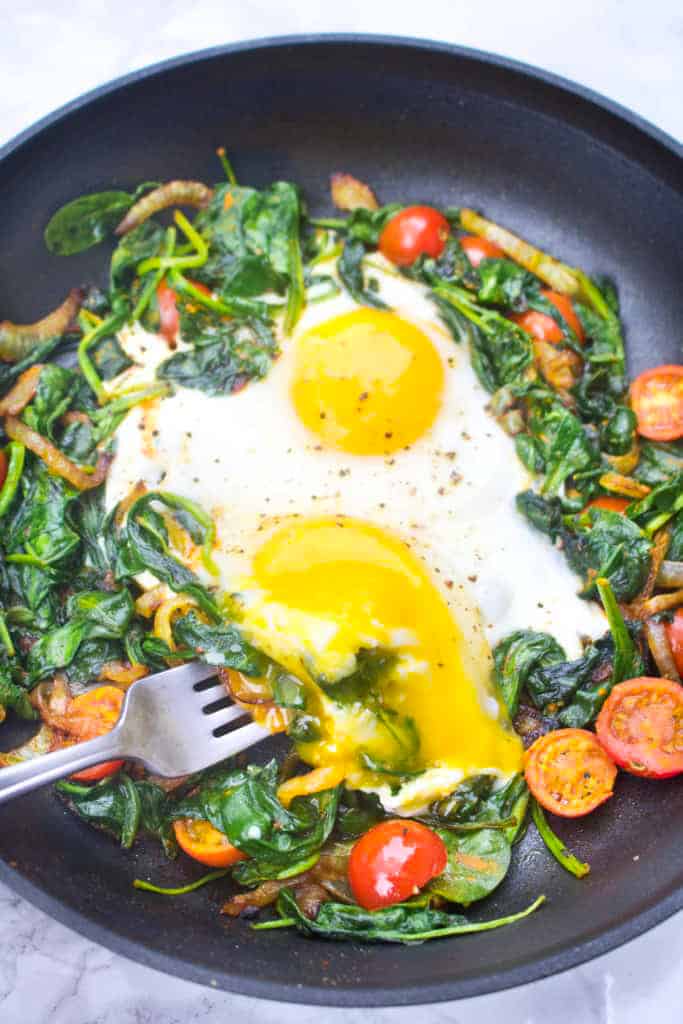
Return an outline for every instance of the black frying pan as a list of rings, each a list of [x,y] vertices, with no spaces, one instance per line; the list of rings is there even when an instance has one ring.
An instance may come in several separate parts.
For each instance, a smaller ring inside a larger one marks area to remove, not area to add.
[[[99,89],[35,126],[0,153],[0,316],[29,321],[47,311],[76,283],[104,275],[109,253],[101,249],[68,260],[47,255],[41,232],[49,215],[63,202],[83,192],[172,177],[220,179],[214,148],[226,144],[241,180],[260,185],[281,177],[302,183],[312,209],[327,210],[329,172],[345,169],[372,183],[382,199],[471,204],[574,264],[614,275],[620,286],[631,371],[681,359],[683,187],[682,150],[662,133],[586,90],[505,60],[448,46],[383,38],[317,37],[275,40],[222,48],[166,63]],[[96,941],[167,972],[255,996],[334,1005],[377,1005],[426,1002],[490,992],[570,967],[626,941],[683,907],[683,785],[677,781],[656,784],[621,777],[615,799],[589,819],[557,828],[582,858],[591,861],[592,873],[581,883],[561,871],[532,834],[526,837],[502,886],[473,916],[490,917],[524,907],[541,891],[549,897],[545,909],[509,929],[413,947],[344,945],[311,940],[283,931],[261,933],[217,915],[222,893],[205,889],[174,901],[134,891],[130,881],[138,874],[165,883],[197,876],[190,863],[167,864],[155,845],[125,855],[106,837],[77,822],[46,790],[0,810],[0,878],[47,912]],[[6,727],[0,737],[7,747],[13,739]]]

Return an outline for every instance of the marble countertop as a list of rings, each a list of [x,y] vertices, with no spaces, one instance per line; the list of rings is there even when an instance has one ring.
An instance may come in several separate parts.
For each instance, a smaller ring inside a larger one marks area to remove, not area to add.
[[[163,5],[125,0],[19,0],[4,6],[0,42],[0,144],[60,104],[113,77],[185,51],[260,36],[318,31],[371,32],[431,37],[499,53],[543,67],[594,88],[644,116],[675,137],[683,138],[683,9],[678,0],[651,0],[645,10],[639,0],[576,0],[561,11],[539,0],[420,0],[419,4],[398,4],[383,0],[347,0],[336,9],[308,0],[243,0],[239,5],[221,0],[167,0]],[[135,964],[90,942],[52,920],[0,885],[0,1019],[6,1024],[217,1024],[222,1021],[313,1024],[321,1010],[259,1001],[206,989]],[[427,1024],[538,1024],[640,1024],[644,1018],[664,1024],[681,1022],[680,994],[683,989],[683,913],[638,939],[582,968],[508,992],[421,1009],[419,1019]],[[414,1008],[371,1011],[372,1021],[398,1024],[416,1019]],[[354,1024],[368,1018],[368,1010],[329,1010],[325,1018],[333,1024]]]

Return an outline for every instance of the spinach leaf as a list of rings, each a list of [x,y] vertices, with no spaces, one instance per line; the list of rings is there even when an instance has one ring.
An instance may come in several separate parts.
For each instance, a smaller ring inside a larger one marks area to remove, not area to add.
[[[497,683],[510,714],[514,716],[518,708],[520,694],[525,687],[533,697],[534,690],[539,689],[539,683],[535,676],[538,670],[566,660],[565,651],[550,634],[518,629],[497,644],[494,650],[494,664]]]
[[[612,587],[618,601],[625,602],[633,599],[642,587],[647,577],[650,565],[652,545],[645,533],[630,519],[615,512],[598,508],[591,508],[566,520],[568,528],[563,532],[564,550],[568,561],[572,568],[584,578],[583,597],[591,597],[595,592],[595,580],[598,576],[606,578]]]
[[[208,311],[196,311],[190,318],[186,313],[181,315],[181,330],[185,339],[192,342],[193,348],[177,352],[157,368],[157,377],[183,386],[200,390],[210,395],[221,395],[240,390],[250,379],[266,376],[277,350],[274,339],[267,325],[255,319],[249,322],[232,321],[228,322]]]
[[[488,930],[510,924],[534,912],[545,898],[540,897],[522,912],[493,920],[475,923],[469,922],[464,916],[431,909],[424,900],[400,904],[374,911],[367,911],[360,907],[331,901],[323,903],[315,919],[310,919],[301,911],[291,890],[283,889],[278,898],[277,907],[282,922],[295,927],[304,934],[337,939],[350,939],[358,941],[419,942],[431,939]],[[269,928],[269,923],[254,928]],[[276,921],[270,927],[283,925]]]
[[[376,688],[382,677],[395,662],[396,658],[392,652],[382,648],[361,648],[356,655],[356,666],[352,673],[335,681],[330,681],[323,677],[318,677],[316,681],[323,691],[338,704],[347,706],[358,702],[365,703],[370,696],[375,694]]]
[[[133,601],[127,589],[114,593],[95,591],[77,593],[69,601],[67,607],[67,622],[43,635],[32,647],[27,657],[27,665],[32,683],[47,677],[57,669],[70,665],[85,640],[108,639],[119,639],[124,636],[133,614]]]
[[[79,494],[61,478],[51,475],[41,460],[27,458],[20,484],[21,500],[14,504],[4,523],[4,543],[10,585],[15,597],[14,603],[22,604],[33,614],[36,624],[44,628],[54,623],[58,606],[56,586],[67,581],[80,549],[80,538],[68,522],[67,512]]]
[[[98,244],[110,234],[134,202],[135,197],[124,191],[106,191],[82,196],[62,206],[50,219],[44,233],[45,244],[50,252],[57,255],[70,255],[78,253]]]
[[[344,223],[344,229],[346,236],[356,241],[361,241],[370,248],[377,248],[380,236],[388,221],[403,208],[403,204],[394,203],[383,206],[373,211],[363,208],[358,208],[352,211],[350,215]]]
[[[676,561],[683,561],[683,512],[680,512],[672,519],[669,546],[666,556],[669,560]]]
[[[481,303],[495,305],[521,313],[528,308],[528,296],[538,292],[538,282],[535,277],[519,265],[507,259],[484,258],[478,266],[477,270],[481,282],[476,299]]]
[[[141,814],[141,798],[137,786],[127,774],[120,772],[115,776],[90,787],[65,781],[56,784],[56,791],[66,798],[70,807],[76,814],[87,822],[110,833],[119,840],[122,847],[131,848],[140,828]]]
[[[340,280],[353,299],[359,304],[382,310],[387,310],[388,306],[370,287],[365,278],[363,266],[366,250],[364,243],[358,240],[347,239],[338,263],[338,271]]]
[[[121,239],[112,255],[110,270],[110,285],[112,292],[125,292],[132,285],[137,273],[137,266],[141,261],[160,254],[164,240],[164,229],[151,220],[147,220],[129,232]]]
[[[533,364],[533,352],[530,337],[523,329],[497,312],[477,304],[466,290],[451,284],[439,284],[434,287],[434,295],[471,323],[470,336],[472,364],[482,385],[489,391],[494,391],[503,386],[523,382],[526,370]],[[452,323],[457,324],[459,319],[451,318],[445,321],[450,328]]]
[[[600,469],[600,454],[586,433],[580,421],[546,388],[533,388],[527,394],[527,426],[543,458],[545,475],[541,487],[542,494],[551,497],[556,496],[568,478],[581,471]]]
[[[677,513],[683,510],[683,470],[672,474],[667,480],[656,485],[646,497],[632,504],[627,511],[628,518],[638,524],[649,538]]]
[[[288,291],[286,329],[291,330],[299,317],[304,301],[302,260],[299,241],[301,210],[298,188],[287,182],[277,182],[261,191],[226,184],[216,188],[209,206],[197,215],[193,224],[209,244],[209,255],[206,263],[195,276],[212,287],[227,301],[234,297],[248,298],[270,291],[280,292]]]
[[[199,659],[209,664],[227,668],[231,668],[250,676],[263,676],[268,668],[269,659],[245,640],[237,627],[231,624],[208,624],[201,621],[194,611],[190,611],[184,616],[177,618],[173,625],[174,637],[179,644],[195,652]]]
[[[168,537],[162,518],[154,509],[154,505],[158,504],[172,511],[182,510],[187,512],[190,503],[168,492],[150,492],[135,501],[129,510],[126,519],[117,536],[117,553],[115,574],[117,580],[126,580],[146,570],[150,572],[177,592],[184,592],[195,598],[202,609],[216,621],[221,617],[213,599],[194,572],[185,567],[170,551]],[[201,528],[206,530],[206,522],[198,522]]]
[[[12,709],[20,718],[30,720],[38,717],[31,704],[25,689],[13,681],[11,669],[8,664],[1,664],[0,669],[0,722],[5,716],[1,713],[3,709]]]
[[[563,533],[563,516],[559,502],[555,499],[548,499],[540,496],[531,489],[516,496],[516,510],[525,517],[535,528],[549,536],[553,541]]]
[[[226,835],[230,842],[251,857],[235,876],[249,885],[259,881],[297,874],[314,864],[334,825],[340,793],[338,788],[294,799],[288,809],[277,798],[279,779],[277,762],[273,760],[263,767],[251,765],[240,771],[213,773],[201,782],[198,790],[175,805],[170,813],[173,818],[186,817],[206,819]]]
[[[91,787],[69,781],[58,782],[55,788],[60,795],[65,798],[71,810],[88,823],[106,831],[118,839],[124,848],[131,848],[141,828],[158,838],[169,856],[175,856],[176,848],[168,813],[169,800],[166,793],[158,785],[146,780],[133,781],[125,772],[120,772],[115,776],[105,779]]]
[[[387,815],[377,795],[359,790],[351,790],[344,788],[341,794],[335,827],[335,835],[343,840],[356,839],[385,818]]]
[[[485,897],[499,885],[507,873],[511,857],[511,846],[502,831],[491,829],[462,833],[437,828],[436,831],[446,846],[448,857],[447,867],[443,873],[429,883],[429,892],[465,906]]]
[[[491,773],[485,773],[468,778],[460,783],[449,796],[431,805],[429,820],[432,826],[467,825],[491,823],[497,826],[514,816],[516,823],[502,831],[508,842],[512,842],[521,828],[528,798],[526,783],[522,775],[515,775],[501,785],[499,778]]]
[[[634,474],[638,480],[651,486],[655,486],[669,479],[672,474],[683,471],[683,440],[669,443],[658,443],[641,439],[640,444],[640,458]]]

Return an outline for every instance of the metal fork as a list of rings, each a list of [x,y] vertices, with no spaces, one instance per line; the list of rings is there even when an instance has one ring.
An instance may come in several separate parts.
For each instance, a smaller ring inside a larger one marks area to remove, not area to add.
[[[103,762],[116,759],[137,760],[153,773],[164,777],[175,777],[194,773],[248,748],[271,734],[254,722],[231,728],[250,715],[240,707],[231,703],[222,684],[209,682],[216,673],[216,667],[196,662],[148,676],[137,682],[127,691],[119,720],[112,730],[104,735],[0,770],[0,803],[70,774]]]

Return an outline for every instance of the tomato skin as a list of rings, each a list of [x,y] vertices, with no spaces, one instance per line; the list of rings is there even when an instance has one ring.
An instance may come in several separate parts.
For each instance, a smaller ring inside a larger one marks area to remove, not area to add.
[[[562,342],[564,337],[561,327],[551,316],[534,310],[527,310],[526,312],[511,315],[511,319],[538,340],[554,343]],[[566,295],[546,289],[542,289],[540,294],[555,307],[575,334],[581,344],[584,339],[584,334],[581,324],[570,299]]]
[[[160,320],[159,331],[170,346],[175,346],[179,329],[180,319],[177,303],[177,296],[175,290],[170,288],[163,279],[156,288],[156,294]]]
[[[598,508],[623,514],[628,507],[632,502],[632,500],[617,496],[606,495],[602,495],[588,502],[585,509],[592,508]]]
[[[498,245],[484,238],[473,235],[466,235],[459,239],[461,246],[468,258],[471,265],[476,268],[481,263],[483,259],[489,258],[494,259],[505,258],[505,253]]]
[[[612,792],[617,772],[616,766],[593,733],[583,729],[567,728],[550,732],[538,738],[525,753],[525,777],[531,793],[546,810],[563,817],[580,817],[590,813],[612,796]]]
[[[175,290],[168,286],[164,278],[157,287],[156,294],[160,321],[159,332],[165,339],[170,347],[175,347],[180,325],[180,316],[177,304],[177,294]],[[189,279],[192,285],[207,296],[211,295],[211,289],[200,282]]]
[[[637,430],[640,435],[650,440],[659,441],[671,441],[683,437],[683,365],[667,364],[644,371],[632,382],[630,390],[631,403],[637,418]]]
[[[648,778],[668,778],[683,773],[683,687],[669,680],[651,677],[639,677],[617,684],[612,690],[601,710],[596,722],[596,732],[600,742],[617,764],[629,773]]]
[[[77,737],[77,741],[83,741],[103,735],[111,730],[119,718],[124,698],[124,692],[113,686],[101,686],[77,696],[72,700],[67,713],[71,726],[70,732]],[[70,778],[79,782],[96,782],[118,771],[126,763],[122,760],[113,760],[96,765],[73,774]]]
[[[438,210],[428,206],[412,206],[404,209],[389,220],[382,231],[379,240],[379,250],[388,260],[399,266],[410,266],[421,254],[436,258],[443,252],[451,230],[448,221]]]
[[[680,675],[683,676],[683,608],[678,608],[675,613],[672,622],[666,625],[667,636],[675,663]]]
[[[361,836],[353,846],[349,860],[348,873],[351,888],[358,904],[368,910],[374,910],[403,901],[414,895],[433,878],[442,873],[447,865],[447,850],[441,838],[425,825],[408,819],[393,819],[379,823]]]
[[[206,820],[180,819],[173,822],[174,831],[178,844],[185,853],[199,862],[208,866],[218,868],[227,867],[239,861],[246,859],[246,855],[230,843],[225,836]]]
[[[7,475],[8,463],[7,457],[4,451],[0,451],[0,488],[2,487],[5,481]]]

